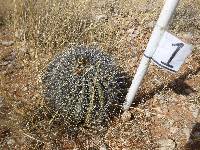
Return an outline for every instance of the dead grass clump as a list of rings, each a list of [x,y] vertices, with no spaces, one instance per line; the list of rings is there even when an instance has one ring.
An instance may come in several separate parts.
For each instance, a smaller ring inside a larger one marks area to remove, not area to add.
[[[17,7],[19,7],[18,11],[15,18],[17,21],[16,27],[18,32],[17,35],[20,39],[25,41],[37,47],[50,48],[59,48],[65,45],[65,43],[70,41],[72,42],[76,42],[76,38],[78,39],[83,29],[88,27],[90,23],[87,17],[89,17],[88,14],[83,14],[78,11],[82,10],[80,3],[67,2],[55,1],[43,1],[37,0],[39,1],[21,1],[17,3]]]
[[[97,43],[102,46],[106,49],[111,49],[110,51],[122,45],[118,44],[123,41],[123,43],[126,42],[123,36],[127,29],[132,26],[129,22],[123,19],[128,16],[130,7],[126,8],[123,6],[128,4],[128,1],[120,2],[122,1],[112,1],[114,0],[104,1],[106,0],[100,2],[96,0],[92,1],[75,0],[71,1],[63,1],[59,0],[55,1],[31,0],[15,0],[15,13],[14,18],[16,34],[19,40],[25,41],[35,47],[40,48],[44,48],[46,52],[49,51],[54,52],[72,43],[89,45],[92,43]]]
[[[0,26],[11,23],[11,19],[12,9],[13,11],[12,7],[13,9],[12,4],[12,0],[5,0],[7,1],[3,0],[0,0]]]

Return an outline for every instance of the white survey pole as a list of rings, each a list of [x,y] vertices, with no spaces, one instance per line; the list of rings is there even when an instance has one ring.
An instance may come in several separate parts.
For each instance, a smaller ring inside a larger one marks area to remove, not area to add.
[[[128,93],[126,97],[126,100],[123,106],[123,107],[125,111],[129,109],[132,103],[137,92],[142,81],[150,63],[150,61],[159,44],[160,41],[164,33],[168,28],[169,23],[176,8],[178,4],[179,0],[165,0],[165,3],[158,20],[155,26],[149,41],[146,49],[140,63],[133,80],[132,79],[132,83],[128,91]]]

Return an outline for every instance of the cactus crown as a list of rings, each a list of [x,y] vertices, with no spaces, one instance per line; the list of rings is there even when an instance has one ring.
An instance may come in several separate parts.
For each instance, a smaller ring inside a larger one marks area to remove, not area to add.
[[[119,111],[120,106],[125,98],[129,84],[127,77],[115,63],[113,59],[108,55],[105,54],[94,48],[79,47],[75,47],[57,56],[48,66],[44,74],[42,79],[44,86],[44,92],[45,96],[57,110],[61,111],[69,125],[69,130],[71,126],[72,128],[82,125],[89,127],[95,127],[108,125],[107,124],[110,118]]]

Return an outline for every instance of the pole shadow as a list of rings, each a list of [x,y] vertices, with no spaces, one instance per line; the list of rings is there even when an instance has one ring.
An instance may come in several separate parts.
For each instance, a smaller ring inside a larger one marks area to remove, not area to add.
[[[154,97],[154,95],[158,93],[160,91],[166,91],[170,89],[174,91],[176,93],[180,95],[184,95],[186,96],[194,92],[196,92],[193,88],[186,83],[185,84],[185,80],[190,76],[193,75],[197,75],[200,71],[200,67],[198,67],[198,68],[194,70],[190,70],[185,73],[179,77],[174,80],[170,82],[166,85],[163,84],[151,90],[150,92],[146,93],[139,93],[136,97],[132,105],[133,107],[137,107],[140,103],[144,103]]]

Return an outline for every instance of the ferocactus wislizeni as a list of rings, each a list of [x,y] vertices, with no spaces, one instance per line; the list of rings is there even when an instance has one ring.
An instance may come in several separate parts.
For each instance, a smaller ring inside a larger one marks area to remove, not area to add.
[[[47,67],[44,73],[42,80],[43,81],[45,97],[49,100],[56,110],[58,110],[64,115],[65,119],[69,126],[68,129],[72,130],[76,127],[82,126],[93,127],[106,126],[110,118],[118,112],[121,104],[122,104],[125,98],[129,84],[127,76],[126,76],[109,55],[103,53],[99,50],[95,48],[88,48],[81,46],[65,51],[61,54],[54,58]]]

